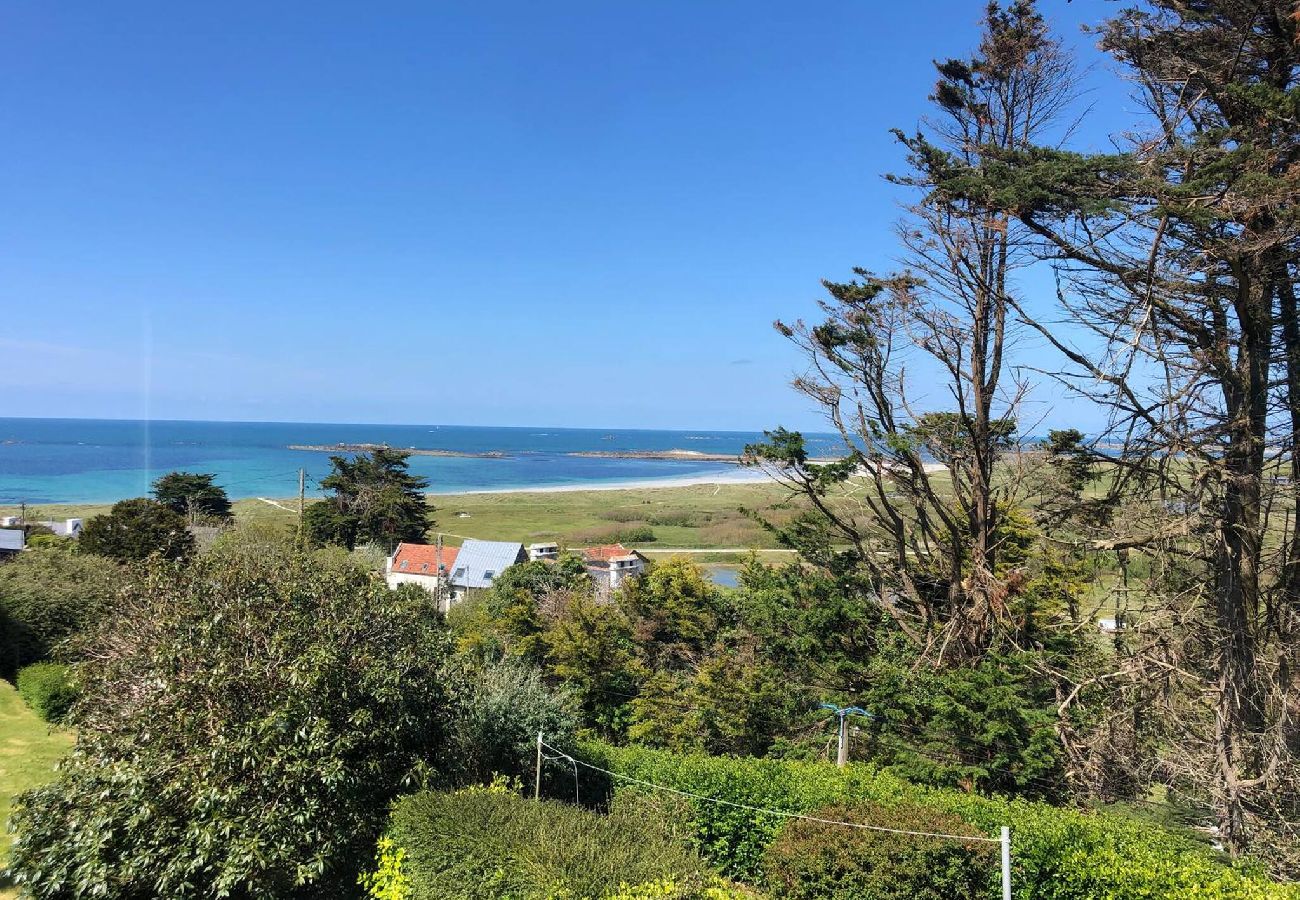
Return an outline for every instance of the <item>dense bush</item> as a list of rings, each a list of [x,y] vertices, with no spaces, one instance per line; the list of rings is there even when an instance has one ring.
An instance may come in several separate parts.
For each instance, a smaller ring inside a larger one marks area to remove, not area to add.
[[[387,877],[369,882],[371,896],[415,900],[483,900],[500,897],[527,900],[664,897],[688,900],[728,897],[724,888],[707,893],[713,880],[703,862],[671,834],[660,820],[616,807],[608,817],[561,802],[525,800],[507,791],[478,789],[454,794],[425,792],[400,799],[393,810],[388,844],[381,845],[380,868]]]
[[[768,849],[764,864],[766,885],[773,897],[785,900],[947,900],[974,900],[991,896],[997,870],[996,847],[986,843],[904,835],[792,819]],[[913,803],[880,806],[859,802],[832,805],[814,811],[819,818],[931,833],[981,836],[957,816]]]
[[[116,502],[108,513],[92,517],[84,525],[78,540],[82,552],[110,558],[125,562],[143,560],[155,554],[168,559],[184,559],[194,552],[195,542],[184,517],[167,506],[149,498],[135,498]]]
[[[461,769],[457,774],[469,781],[484,781],[495,775],[521,776],[534,771],[537,734],[542,732],[556,740],[571,740],[577,729],[576,705],[567,693],[552,692],[543,684],[539,670],[521,660],[509,657],[460,674],[457,680],[461,686],[453,727],[454,759]]]
[[[61,722],[66,716],[77,696],[77,691],[72,681],[68,666],[55,663],[36,663],[19,670],[15,686],[24,702],[44,720],[53,723]]]
[[[0,566],[0,619],[9,619],[0,635],[0,676],[12,680],[18,668],[59,656],[58,649],[61,641],[98,622],[108,609],[123,580],[120,567],[100,557],[77,554],[53,548],[31,550]]]
[[[573,541],[578,544],[639,543],[653,542],[657,540],[654,530],[647,522],[632,520],[624,523],[593,527],[575,533],[571,536]]]
[[[284,548],[212,551],[183,569],[157,560],[126,591],[117,611],[94,635],[95,652],[77,670],[84,697],[78,712],[78,741],[55,782],[20,796],[11,820],[17,835],[11,856],[11,875],[34,898],[328,897],[355,890],[357,873],[367,864],[394,795],[429,778],[448,756],[450,705],[443,661],[449,651],[441,620],[423,592],[395,592],[353,566],[333,566]]]
[[[1002,824],[1013,827],[1014,886],[1019,900],[1073,900],[1201,897],[1210,900],[1300,900],[1300,886],[1278,884],[1227,863],[1187,837],[1127,818],[1055,807],[1030,801],[983,797],[950,790],[917,787],[869,765],[856,764],[843,769],[820,763],[680,754],[591,742],[583,745],[579,756],[621,775],[752,806],[800,814],[844,801],[866,801],[885,806],[907,802],[956,816],[991,837]],[[694,800],[688,814],[700,852],[729,876],[756,883],[763,877],[766,852],[787,820],[783,817]],[[582,789],[589,800],[603,791],[619,793],[646,789],[599,776],[588,778]]]
[[[658,511],[647,516],[647,521],[653,526],[699,527],[712,521],[712,514],[707,512],[684,509]]]

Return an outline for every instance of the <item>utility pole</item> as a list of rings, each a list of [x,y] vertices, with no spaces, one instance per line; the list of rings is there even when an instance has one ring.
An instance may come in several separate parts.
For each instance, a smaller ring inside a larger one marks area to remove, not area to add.
[[[837,766],[841,768],[847,766],[848,756],[848,746],[849,742],[847,721],[850,714],[860,715],[869,718],[871,714],[867,711],[856,706],[840,707],[834,704],[824,702],[819,705],[834,712],[838,718],[838,733]]]
[[[298,495],[298,520],[297,524],[298,534],[298,541],[300,545],[303,543],[304,535],[303,531],[304,527],[305,495],[305,468],[300,468],[298,475],[299,488]]]

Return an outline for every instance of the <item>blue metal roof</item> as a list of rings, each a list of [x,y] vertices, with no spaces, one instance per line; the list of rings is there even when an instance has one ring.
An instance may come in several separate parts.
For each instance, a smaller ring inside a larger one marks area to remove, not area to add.
[[[503,542],[466,539],[460,548],[454,562],[450,582],[454,587],[481,588],[490,586],[495,577],[511,565],[526,559],[526,554],[521,543]]]

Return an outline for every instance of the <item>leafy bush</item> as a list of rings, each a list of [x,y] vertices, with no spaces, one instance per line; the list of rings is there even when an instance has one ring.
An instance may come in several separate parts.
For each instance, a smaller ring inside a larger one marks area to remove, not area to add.
[[[154,554],[170,559],[182,559],[191,555],[195,548],[194,536],[188,531],[185,518],[164,504],[148,498],[135,498],[116,502],[108,513],[92,517],[84,525],[78,540],[82,552],[124,561],[143,560]]]
[[[77,669],[85,700],[78,711],[78,741],[55,782],[20,796],[11,820],[18,836],[11,852],[11,876],[34,898],[331,897],[354,885],[384,825],[388,804],[399,791],[433,777],[428,761],[447,757],[450,705],[443,663],[450,648],[435,609],[348,566],[330,567],[304,554],[233,550],[207,553],[182,570],[163,561],[154,561],[125,592],[117,613],[94,634],[95,653]]]
[[[620,524],[594,527],[576,533],[571,536],[575,542],[581,544],[630,543],[642,543],[655,542],[657,538],[652,527],[644,521],[633,520]]]
[[[406,852],[401,863],[401,876],[409,887],[409,900],[464,900],[505,897],[521,900],[606,898],[610,896],[704,898],[711,879],[703,863],[654,820],[611,813],[609,817],[556,801],[533,802],[502,790],[475,790],[453,794],[422,793],[402,798],[394,807],[389,834],[393,843],[387,851],[390,861],[397,847]],[[667,883],[675,893],[633,893],[629,886],[657,883],[660,890]]]
[[[9,621],[0,633],[0,676],[13,680],[18,668],[55,657],[66,658],[60,651],[61,642],[98,622],[109,609],[123,579],[120,567],[102,558],[71,553],[60,549],[29,550],[0,567],[0,610]]]
[[[773,897],[791,900],[967,900],[990,897],[997,869],[996,848],[987,843],[902,835],[792,819],[768,849],[765,860],[766,884]],[[858,802],[838,804],[818,809],[814,814],[820,818],[923,832],[977,836],[981,834],[954,815],[911,803],[880,806]]]
[[[1002,824],[1013,827],[1014,888],[1020,900],[1073,900],[1201,897],[1207,900],[1300,900],[1300,886],[1277,884],[1253,872],[1226,864],[1209,849],[1182,835],[1123,817],[913,785],[864,763],[841,769],[822,763],[682,754],[590,742],[581,746],[580,757],[624,776],[747,805],[787,812],[808,813],[819,808],[848,801],[866,801],[883,806],[911,803],[955,816],[991,837]],[[754,882],[762,880],[768,850],[787,821],[785,817],[694,800],[684,816],[693,826],[695,847],[728,876]],[[596,774],[587,778],[582,788],[583,798],[649,790]]]
[[[61,722],[66,716],[77,696],[77,691],[71,679],[69,666],[55,663],[35,663],[20,670],[17,676],[16,687],[24,702],[44,720],[53,723]]]
[[[646,516],[646,520],[652,525],[659,526],[686,527],[699,527],[712,521],[712,514],[707,512],[692,510],[662,510]]]
[[[567,693],[555,693],[546,688],[537,669],[517,658],[507,657],[473,671],[461,673],[462,691],[457,703],[453,730],[455,757],[463,768],[460,775],[470,781],[483,781],[496,774],[521,776],[534,770],[537,733],[542,732],[559,740],[570,740],[577,730],[576,706]]]
[[[615,508],[602,509],[597,514],[599,518],[604,520],[623,523],[644,521],[648,515],[643,509],[629,508]]]

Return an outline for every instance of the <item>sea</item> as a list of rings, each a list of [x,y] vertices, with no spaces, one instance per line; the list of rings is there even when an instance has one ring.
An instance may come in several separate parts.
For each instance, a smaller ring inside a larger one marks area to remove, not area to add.
[[[738,454],[762,433],[709,430],[666,430],[303,423],[0,418],[0,505],[106,503],[147,494],[153,479],[172,470],[213,473],[232,498],[297,496],[299,468],[306,471],[308,496],[320,495],[319,482],[330,471],[329,452],[290,449],[290,445],[385,444],[393,447],[498,454],[490,457],[410,456],[410,471],[430,480],[430,493],[510,490],[736,478],[738,466],[714,461],[634,459],[571,455],[576,453],[687,450],[710,454]],[[833,435],[806,435],[812,456],[833,453],[838,441]]]

